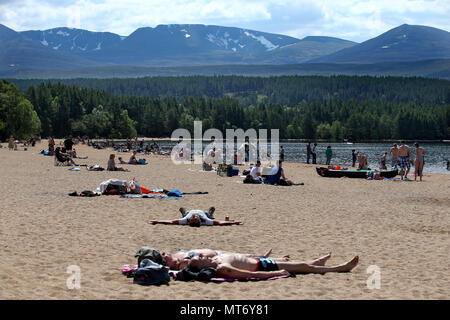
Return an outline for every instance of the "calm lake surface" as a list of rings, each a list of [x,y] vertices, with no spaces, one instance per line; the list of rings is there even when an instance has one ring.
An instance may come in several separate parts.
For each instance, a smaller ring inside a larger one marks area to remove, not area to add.
[[[392,142],[374,143],[356,143],[352,144],[342,143],[335,143],[319,142],[317,149],[317,164],[325,164],[326,160],[325,151],[327,146],[331,146],[333,152],[333,156],[331,161],[331,165],[352,166],[352,148],[368,157],[368,163],[370,168],[375,169],[379,169],[379,160],[384,152],[388,152],[387,161],[387,167],[391,169],[391,159],[389,152],[393,144]],[[450,143],[420,143],[420,146],[424,148],[426,153],[425,160],[424,172],[450,174],[450,171],[447,170],[447,160],[450,160]],[[306,142],[284,141],[280,141],[280,146],[283,146],[285,150],[285,162],[301,162],[306,163]],[[157,142],[164,151],[176,145],[176,142],[163,140]],[[406,143],[410,148],[413,155],[415,158],[415,149],[412,142]],[[205,147],[211,142],[203,142],[203,147]],[[412,167],[410,172],[414,172],[414,167]],[[146,140],[145,144],[150,141]]]

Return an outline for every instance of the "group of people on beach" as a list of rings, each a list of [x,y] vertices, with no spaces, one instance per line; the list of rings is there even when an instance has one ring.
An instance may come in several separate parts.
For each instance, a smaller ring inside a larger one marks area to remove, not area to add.
[[[414,180],[416,181],[418,176],[422,182],[423,169],[425,162],[425,156],[426,152],[418,143],[414,143],[415,151],[415,160],[408,145],[405,144],[405,141],[400,141],[400,145],[394,144],[390,150],[391,158],[391,164],[393,168],[400,167],[400,173],[402,180],[407,178],[407,176],[410,170],[410,166],[414,164],[415,170],[414,174],[415,178]]]
[[[13,135],[11,135],[8,141],[8,148],[11,152],[11,150],[18,151],[18,146],[20,143],[20,141],[19,140],[15,140]],[[36,138],[32,137],[29,138],[22,141],[23,150],[26,152],[29,146],[34,147],[36,143]],[[4,147],[0,145],[0,148]]]
[[[244,183],[263,184],[261,183],[267,184],[285,186],[299,185],[303,185],[303,183],[295,183],[291,180],[286,177],[285,172],[282,166],[283,162],[282,160],[277,161],[276,165],[270,169],[271,171],[269,175],[263,176],[262,172],[260,171],[261,167],[261,161],[258,160],[254,166],[251,169],[249,173],[244,180]]]
[[[418,143],[414,143],[415,151],[415,157],[412,155],[410,147],[406,144],[404,140],[400,140],[399,146],[396,142],[390,149],[389,153],[391,157],[391,167],[394,169],[400,168],[399,172],[402,180],[407,179],[408,174],[412,164],[415,168],[414,176],[416,181],[419,176],[420,181],[422,181],[423,173],[423,169],[425,162],[425,151]],[[368,163],[368,159],[367,155],[361,154],[354,149],[352,149],[352,167],[356,167],[358,163],[358,170],[369,170]],[[316,142],[312,147],[311,142],[307,142],[307,161],[308,165],[311,157],[312,157],[312,163],[316,164],[317,144]],[[384,152],[379,160],[379,169],[383,170],[387,170],[387,160],[388,152]],[[329,165],[333,154],[332,151],[331,146],[328,146],[326,150],[326,164]]]

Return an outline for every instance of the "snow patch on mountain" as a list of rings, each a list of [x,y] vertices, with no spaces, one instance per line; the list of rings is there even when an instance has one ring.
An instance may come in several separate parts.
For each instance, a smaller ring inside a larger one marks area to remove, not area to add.
[[[70,36],[70,34],[66,32],[60,30],[56,33],[59,35],[61,35],[65,37]]]
[[[279,47],[278,45],[275,45],[268,40],[263,36],[256,36],[253,34],[247,31],[245,31],[244,34],[256,40],[261,43],[261,44],[267,48],[267,51],[270,51],[275,49]]]

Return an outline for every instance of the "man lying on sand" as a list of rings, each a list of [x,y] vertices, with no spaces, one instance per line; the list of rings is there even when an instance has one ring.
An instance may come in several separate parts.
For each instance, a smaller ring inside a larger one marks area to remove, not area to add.
[[[216,208],[212,207],[208,211],[200,210],[193,210],[187,211],[183,208],[179,208],[184,218],[173,220],[150,220],[149,223],[154,225],[157,224],[183,225],[188,225],[192,227],[209,226],[217,225],[221,226],[232,225],[242,225],[244,222],[236,221],[218,221],[214,220],[213,213]]]
[[[293,273],[300,273],[304,274],[313,273],[323,274],[329,272],[348,272],[355,268],[359,259],[357,255],[351,260],[343,264],[330,267],[324,265],[331,255],[329,254],[312,262],[291,261],[282,258],[250,257],[245,255],[234,253],[229,254],[223,254],[212,257],[208,257],[201,255],[194,257],[189,261],[188,266],[195,269],[212,268],[216,269],[216,276],[227,278],[240,279],[247,279],[251,278],[262,279],[266,279],[279,276],[287,276]]]
[[[197,256],[209,257],[210,258],[223,254],[232,254],[229,252],[223,252],[218,250],[204,249],[192,249],[190,250],[181,250],[173,254],[164,252],[163,251],[161,255],[165,258],[166,266],[173,270],[180,270],[187,266],[190,260],[191,259]],[[265,253],[264,257],[268,257],[271,254],[272,250],[271,248],[267,253]],[[258,255],[248,254],[244,254],[245,256],[252,257],[261,257]],[[284,259],[288,259],[290,257],[285,255]]]

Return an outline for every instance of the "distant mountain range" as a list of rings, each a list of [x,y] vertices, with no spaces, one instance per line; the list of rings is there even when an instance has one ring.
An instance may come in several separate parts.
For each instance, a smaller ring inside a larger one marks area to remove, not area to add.
[[[450,59],[450,33],[439,29],[423,26],[401,25],[377,37],[361,43],[330,37],[307,37],[303,39],[239,28],[199,25],[160,25],[154,28],[139,28],[127,37],[107,32],[93,32],[79,29],[57,28],[41,31],[29,31],[17,32],[0,24],[0,77],[45,77],[56,75],[60,77],[71,77],[75,75],[96,76],[95,72],[106,77],[138,76],[152,74],[159,71],[161,75],[171,73],[181,74],[192,72],[220,74],[232,70],[238,74],[260,74],[292,74],[292,72],[311,74],[333,74],[337,73],[352,74],[365,74],[365,72],[380,74],[400,73],[447,78],[449,73],[447,58]],[[396,65],[408,62],[412,70],[400,70],[407,65]]]
[[[430,27],[422,26],[414,26],[404,24],[385,33],[379,36],[352,47],[337,51],[326,56],[313,59],[309,62],[342,63],[369,63],[403,61],[414,61],[434,59],[446,59],[450,58],[450,33],[446,31]]]

